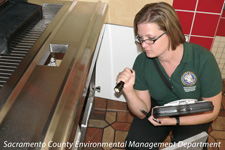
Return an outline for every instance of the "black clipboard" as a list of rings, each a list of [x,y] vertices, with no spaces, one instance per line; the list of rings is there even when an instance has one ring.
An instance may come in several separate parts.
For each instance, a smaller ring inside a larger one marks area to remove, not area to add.
[[[210,101],[200,101],[194,100],[194,103],[193,100],[194,99],[184,99],[176,101],[167,104],[163,106],[158,106],[153,109],[153,115],[155,118],[169,116],[171,117],[176,116],[186,115],[196,113],[204,112],[209,111],[213,111],[214,107],[212,102]],[[192,102],[190,102],[191,100]]]

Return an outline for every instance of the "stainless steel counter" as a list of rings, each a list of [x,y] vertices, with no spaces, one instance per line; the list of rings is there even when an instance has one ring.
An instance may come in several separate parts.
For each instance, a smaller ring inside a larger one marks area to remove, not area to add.
[[[106,17],[107,9],[107,4],[100,2],[96,3],[88,2],[78,2],[74,1],[65,3],[59,12],[32,48],[33,49],[38,49],[37,53],[15,86],[10,92],[3,104],[0,113],[0,147],[8,146],[9,142],[17,142],[26,143],[24,142],[35,143],[39,142],[47,144],[52,141],[58,143],[73,142],[76,130],[79,123],[87,93],[90,80],[87,78],[90,78],[94,68],[93,66],[97,58],[96,45],[103,25]],[[58,66],[48,66],[47,63],[52,55],[50,49],[53,48],[49,45],[56,45],[55,49],[65,47],[64,49],[65,53],[59,51],[57,58],[59,62]],[[35,149],[68,149],[64,147],[51,148],[48,145]],[[24,149],[34,149],[36,148],[21,148]]]

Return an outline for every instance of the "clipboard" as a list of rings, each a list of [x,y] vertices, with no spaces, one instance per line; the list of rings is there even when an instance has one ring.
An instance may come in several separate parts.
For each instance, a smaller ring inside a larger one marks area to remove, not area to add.
[[[153,115],[155,118],[169,116],[171,117],[176,116],[186,115],[191,114],[203,112],[209,111],[213,111],[214,107],[212,102],[210,101],[198,101],[195,99],[182,99],[180,100],[175,101],[164,105],[165,106],[158,106],[153,109]]]

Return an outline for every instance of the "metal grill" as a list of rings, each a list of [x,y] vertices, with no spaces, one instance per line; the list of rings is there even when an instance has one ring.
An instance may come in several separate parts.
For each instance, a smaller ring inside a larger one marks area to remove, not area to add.
[[[31,23],[26,28],[16,35],[10,43],[9,48],[9,54],[1,54],[0,57],[0,89],[2,88],[19,65],[20,63],[41,35],[47,26],[51,21],[60,9],[63,6],[59,4],[44,4],[42,8],[43,10],[43,19],[39,21],[40,20],[35,20]]]

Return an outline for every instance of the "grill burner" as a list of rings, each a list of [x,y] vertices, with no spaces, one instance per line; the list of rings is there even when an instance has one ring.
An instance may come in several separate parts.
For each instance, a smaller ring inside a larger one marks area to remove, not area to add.
[[[15,35],[16,34],[22,30],[32,22],[37,19],[39,19],[40,20],[42,16],[42,12],[41,6],[28,3],[24,1],[20,0],[16,0],[12,1],[8,1],[1,6],[0,7],[0,53],[7,53],[9,52],[9,48],[8,48],[11,38],[13,38]]]
[[[11,30],[12,27],[9,27],[7,30],[4,25],[4,28],[0,27],[0,33],[5,33],[4,37],[0,35],[0,41],[5,41],[0,43],[0,52],[2,53],[0,56],[0,89],[1,89],[19,65],[20,63],[32,47],[43,32],[47,26],[51,21],[62,6],[63,5],[50,4],[46,4],[42,6],[43,17],[41,21],[40,18],[40,14],[39,16],[35,15],[31,15],[31,16],[32,17],[27,20],[23,20],[23,23],[16,23],[20,26],[14,29],[13,34]],[[1,21],[4,18],[0,18],[0,24],[2,24]],[[33,13],[37,15],[37,10]],[[17,9],[9,9],[14,11]],[[28,20],[29,24],[25,22],[27,22]],[[38,12],[41,12],[40,9]],[[5,19],[8,17],[4,17]],[[1,31],[4,30],[4,32]],[[2,48],[3,48],[4,46],[4,50]],[[8,39],[7,41],[5,40]]]
[[[8,146],[12,147],[9,143],[25,143],[24,147],[20,146],[14,149],[68,149],[65,147],[48,148],[55,143],[72,143],[76,138],[78,141],[81,134],[85,135],[85,127],[88,122],[88,116],[91,106],[94,95],[93,89],[94,85],[95,66],[105,28],[104,24],[106,20],[108,5],[102,2],[59,1],[63,6],[32,47],[21,61],[9,79],[0,90],[0,137],[1,141],[9,141]],[[58,67],[50,66],[45,65],[46,61],[42,64],[40,64],[45,58],[47,61],[50,55],[55,54],[56,61],[59,53],[61,59],[61,52],[63,57]],[[16,49],[24,46],[14,46],[26,42],[26,40],[18,42],[14,37],[10,42]],[[49,143],[50,145],[41,145],[34,148],[35,143]],[[0,142],[0,147],[8,147],[2,142]],[[30,29],[36,31],[43,26],[37,27]],[[85,108],[85,112],[83,115],[84,105],[89,104]],[[33,143],[33,144],[27,147],[26,143]],[[48,21],[39,21],[43,23]],[[9,54],[13,51],[10,49]],[[80,131],[81,125],[82,122],[82,128]]]

